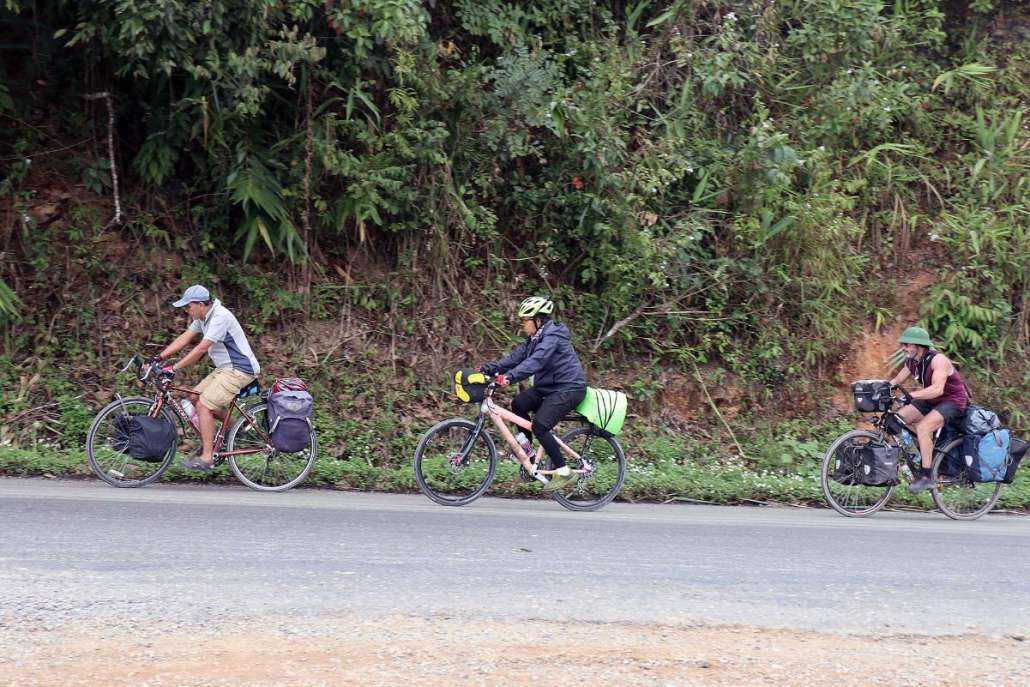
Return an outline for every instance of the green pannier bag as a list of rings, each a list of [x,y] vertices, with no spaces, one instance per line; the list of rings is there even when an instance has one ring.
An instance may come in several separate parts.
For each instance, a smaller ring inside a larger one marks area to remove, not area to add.
[[[627,398],[624,393],[615,391],[599,389],[588,387],[583,401],[577,406],[576,411],[582,415],[593,425],[613,435],[618,434],[623,426],[627,410]]]

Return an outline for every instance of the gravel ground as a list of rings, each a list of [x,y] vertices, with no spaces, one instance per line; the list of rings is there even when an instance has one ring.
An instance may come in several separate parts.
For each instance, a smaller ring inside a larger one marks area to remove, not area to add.
[[[272,618],[204,625],[107,623],[102,625],[78,622],[48,629],[28,624],[0,624],[0,685],[223,686],[407,685],[519,685],[588,683],[607,685],[803,685],[807,687],[931,686],[938,687],[980,685],[1023,687],[1030,683],[1030,637],[969,635],[937,636],[840,634],[742,627],[667,627],[651,625],[532,621],[504,621],[446,617],[387,616],[360,620],[347,617],[323,616],[291,619]]]

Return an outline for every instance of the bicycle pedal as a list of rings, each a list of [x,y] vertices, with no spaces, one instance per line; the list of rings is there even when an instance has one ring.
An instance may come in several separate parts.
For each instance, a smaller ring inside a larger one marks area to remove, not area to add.
[[[519,476],[521,481],[526,483],[530,483],[535,481],[539,479],[538,475],[531,474],[525,467],[520,464],[519,471]]]

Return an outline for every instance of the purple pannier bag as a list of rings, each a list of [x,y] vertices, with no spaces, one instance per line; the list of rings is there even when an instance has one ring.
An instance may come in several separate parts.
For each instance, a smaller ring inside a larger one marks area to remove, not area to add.
[[[277,450],[287,453],[299,452],[308,448],[310,444],[310,434],[312,430],[311,420],[313,401],[311,394],[305,390],[286,390],[271,393],[267,399],[268,407],[269,435],[272,444]]]

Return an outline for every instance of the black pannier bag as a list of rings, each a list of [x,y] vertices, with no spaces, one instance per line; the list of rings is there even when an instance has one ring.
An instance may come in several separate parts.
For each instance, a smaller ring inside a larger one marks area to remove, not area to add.
[[[138,460],[157,463],[162,462],[177,440],[177,433],[174,425],[165,418],[154,418],[142,416],[119,415],[112,422],[115,429],[112,445],[115,450]]]
[[[890,382],[883,380],[861,380],[852,384],[853,395],[856,409],[862,412],[883,412],[890,409],[893,399],[891,393]]]
[[[862,459],[860,478],[861,484],[869,486],[890,486],[898,484],[898,463],[901,447],[879,443],[870,443],[862,447],[861,455]]]
[[[1012,436],[1009,451],[1009,462],[1008,469],[1002,481],[1004,483],[1010,484],[1014,481],[1018,467],[1025,456],[1030,445],[1030,442]]]
[[[848,442],[844,442],[836,451],[834,458],[834,467],[830,477],[835,481],[843,485],[850,486],[860,484],[860,476],[862,468],[861,450],[865,447]]]
[[[873,486],[890,486],[898,484],[898,462],[900,454],[900,447],[879,443],[856,444],[848,442],[839,447],[835,453],[835,462],[831,478],[838,483],[848,486],[856,485]]]
[[[941,461],[938,468],[938,474],[942,476],[951,477],[957,477],[963,474],[967,468],[964,457],[964,442],[959,442],[947,453]],[[943,445],[947,442],[939,441],[939,445]]]

